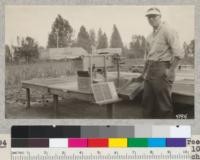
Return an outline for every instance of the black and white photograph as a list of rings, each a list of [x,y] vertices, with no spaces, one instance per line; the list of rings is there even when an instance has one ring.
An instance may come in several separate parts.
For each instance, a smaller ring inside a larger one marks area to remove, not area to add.
[[[195,113],[194,96],[195,80],[195,7],[192,5],[5,5],[5,12],[5,118],[8,119],[195,119]]]

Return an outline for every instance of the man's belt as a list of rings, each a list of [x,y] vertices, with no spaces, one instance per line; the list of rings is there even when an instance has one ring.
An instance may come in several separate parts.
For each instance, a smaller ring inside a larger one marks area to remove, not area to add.
[[[163,65],[167,67],[168,68],[169,68],[171,63],[169,62],[171,61],[156,61],[148,60],[147,63],[147,69],[148,71],[151,67],[156,66],[156,67],[159,66],[163,66]]]

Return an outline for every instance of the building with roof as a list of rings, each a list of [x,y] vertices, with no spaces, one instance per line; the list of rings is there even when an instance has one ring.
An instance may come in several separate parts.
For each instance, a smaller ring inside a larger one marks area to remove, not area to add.
[[[38,57],[42,60],[55,60],[72,59],[76,59],[82,56],[88,55],[88,52],[82,48],[80,47],[67,47],[65,48],[51,48],[43,49],[39,50],[40,56]]]

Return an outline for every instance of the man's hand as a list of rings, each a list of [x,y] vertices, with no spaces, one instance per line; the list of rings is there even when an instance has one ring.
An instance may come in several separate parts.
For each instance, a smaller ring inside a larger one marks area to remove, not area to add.
[[[134,80],[134,81],[139,82],[144,81],[144,74],[141,74],[141,75]]]
[[[166,79],[171,80],[173,81],[174,77],[174,70],[172,69],[166,69],[165,74],[164,75]]]

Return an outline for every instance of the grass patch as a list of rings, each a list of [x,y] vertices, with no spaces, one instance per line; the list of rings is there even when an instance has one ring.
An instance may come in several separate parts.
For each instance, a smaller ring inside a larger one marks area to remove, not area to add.
[[[6,73],[5,78],[6,76],[5,84],[6,88],[9,88],[15,86],[19,86],[21,85],[21,81],[25,80],[29,80],[35,78],[52,78],[56,77],[72,75],[75,74],[78,69],[80,64],[76,62],[76,63],[73,61],[69,62],[63,61],[49,61],[47,62],[39,62],[31,64],[18,64],[20,65],[12,64],[6,65]]]

